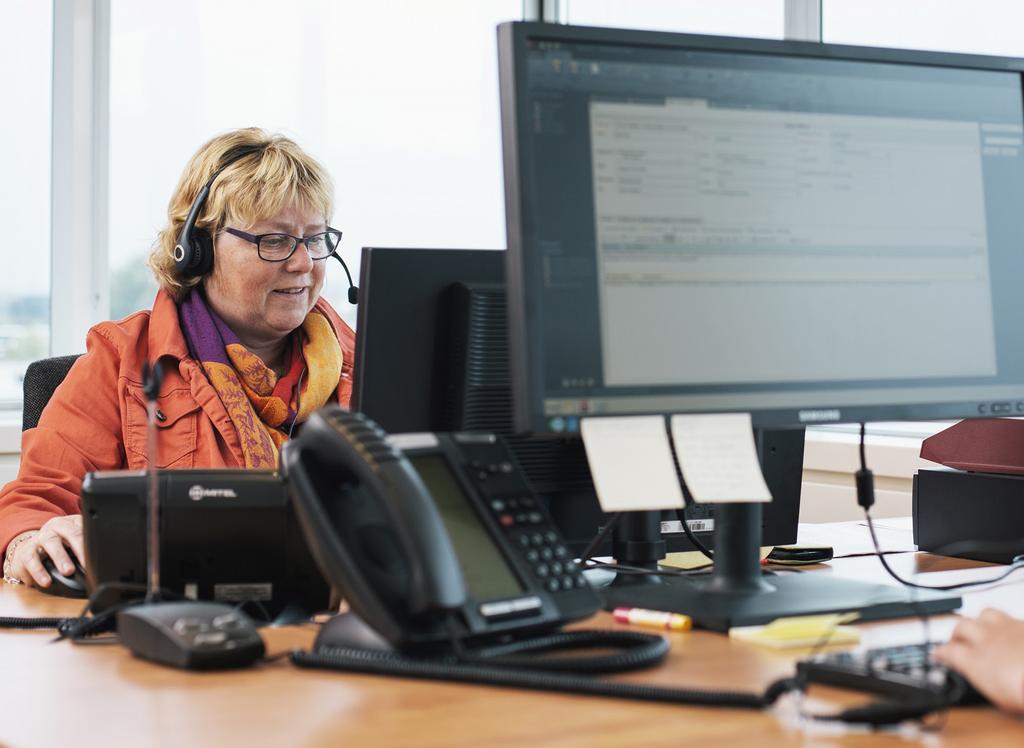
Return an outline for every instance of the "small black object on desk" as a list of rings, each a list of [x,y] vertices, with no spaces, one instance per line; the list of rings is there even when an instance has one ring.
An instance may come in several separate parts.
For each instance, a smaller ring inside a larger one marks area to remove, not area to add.
[[[919,708],[920,712],[916,719],[928,712],[955,706],[987,705],[989,701],[958,672],[935,662],[932,658],[932,644],[913,644],[840,652],[827,652],[797,663],[798,677],[808,683],[815,683],[878,694],[888,699]],[[841,713],[837,718],[844,719]]]
[[[42,561],[44,567],[51,579],[51,584],[45,587],[37,587],[41,592],[52,595],[73,598],[85,599],[88,595],[85,572],[75,554],[69,550],[68,552],[74,563],[75,569],[69,576],[60,572],[51,558],[47,557]]]
[[[1004,564],[1012,563],[1024,550],[1020,529],[1024,520],[1024,506],[1020,500],[1024,492],[1024,421],[1000,418],[964,420],[924,440],[921,446],[921,457],[948,469],[919,469],[913,480],[913,537],[920,550],[946,555]]]
[[[252,622],[244,613],[222,603],[186,601],[178,603],[166,602],[138,605],[119,612],[117,616],[117,629],[120,640],[138,657],[174,667],[195,670],[231,669],[245,667],[263,657],[265,650],[263,641]]]

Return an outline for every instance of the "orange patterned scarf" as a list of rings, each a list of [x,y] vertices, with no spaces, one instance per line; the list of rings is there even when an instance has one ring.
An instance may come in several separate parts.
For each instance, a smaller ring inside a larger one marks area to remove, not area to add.
[[[328,320],[318,311],[310,311],[300,328],[291,334],[286,353],[287,371],[280,377],[257,356],[251,353],[209,306],[201,292],[194,289],[180,306],[179,312],[182,328],[192,356],[199,361],[219,396],[238,434],[247,468],[277,468],[279,447],[286,441],[293,422],[301,422],[331,399],[338,385],[343,361],[341,346]]]

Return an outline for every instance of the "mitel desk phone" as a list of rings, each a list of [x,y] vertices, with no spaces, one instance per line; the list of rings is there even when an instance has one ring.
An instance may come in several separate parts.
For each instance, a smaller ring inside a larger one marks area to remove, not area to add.
[[[454,637],[467,647],[530,633],[556,629],[568,622],[588,617],[599,609],[600,601],[579,570],[557,528],[530,489],[504,443],[495,435],[484,433],[429,433],[388,436],[366,417],[331,406],[312,415],[300,436],[284,446],[281,468],[292,494],[295,510],[314,557],[326,578],[344,597],[351,610],[391,646],[408,652],[448,648]]]

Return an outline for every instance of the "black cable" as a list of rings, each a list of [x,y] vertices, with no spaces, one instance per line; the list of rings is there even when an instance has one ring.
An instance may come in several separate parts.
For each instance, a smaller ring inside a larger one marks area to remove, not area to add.
[[[146,601],[144,597],[123,602],[112,606],[93,616],[84,616],[74,619],[70,619],[67,625],[58,628],[58,634],[54,641],[66,639],[75,644],[83,643],[103,634],[112,633],[116,630],[116,621],[117,613],[127,608],[142,604]]]
[[[248,615],[245,611],[245,607],[250,605],[253,606],[260,612],[261,618],[260,624],[270,624],[274,622],[267,609],[260,600],[253,598],[248,598],[237,603],[233,608],[233,612],[241,612]]]
[[[291,659],[294,664],[301,667],[370,674],[520,688],[580,695],[601,696],[653,702],[736,708],[761,709],[772,705],[781,695],[797,689],[796,680],[789,678],[774,682],[761,694],[745,692],[679,689],[603,680],[584,676],[516,669],[504,669],[457,662],[451,658],[416,658],[392,652],[342,648],[325,648],[316,653],[292,652]]]
[[[866,424],[865,422],[860,422],[860,431],[859,448],[860,466],[862,470],[867,470],[866,461],[866,448],[865,444]]]
[[[629,631],[602,631],[585,630],[555,633],[469,651],[463,650],[459,657],[460,662],[485,666],[577,674],[616,673],[636,670],[652,666],[663,661],[669,652],[669,641],[661,636]],[[618,654],[577,657],[562,657],[538,658],[536,654],[580,649],[622,649]]]
[[[676,514],[688,539],[694,547],[712,562],[714,559],[713,552],[706,547],[697,537],[689,526],[685,513],[686,507],[676,510]]]
[[[449,635],[449,644],[454,655],[458,660],[463,656],[462,635],[458,618],[458,614],[455,610],[450,610],[445,617],[445,621],[446,629]]]
[[[588,569],[602,569],[627,575],[641,576],[645,575],[686,578],[703,574],[714,566],[710,563],[688,569],[662,568],[653,569],[623,564],[602,561],[591,558],[583,568]]]
[[[77,644],[96,636],[115,631],[116,615],[120,610],[143,603],[147,586],[142,584],[116,582],[100,584],[90,595],[78,616],[58,618],[48,617],[0,618],[0,628],[31,629],[56,629],[58,635],[53,641],[67,639]],[[106,593],[111,590],[127,592],[140,592],[140,597],[122,601],[99,611],[93,610],[98,600]],[[174,599],[182,597],[168,590],[161,590],[162,594]]]
[[[947,585],[924,585],[904,579],[892,569],[881,550],[870,512],[870,509],[874,502],[873,483],[873,473],[867,468],[865,456],[865,423],[861,422],[859,451],[860,455],[860,468],[856,475],[858,502],[864,509],[870,536],[878,560],[891,578],[908,588],[941,591],[954,591],[998,583],[1024,567],[1024,557],[1018,556],[1003,573],[990,579]]]
[[[0,628],[19,629],[58,629],[62,626],[67,624],[67,622],[77,620],[73,618],[43,617],[0,617]]]
[[[676,511],[677,519],[681,522],[684,533],[693,546],[713,563],[713,552],[709,549],[698,539],[689,526],[685,512],[686,508],[692,505],[693,501],[684,478],[676,449],[674,436],[670,427],[667,432],[673,464],[684,500],[684,506]]]
[[[858,494],[863,490],[871,491],[869,497],[858,496],[858,503],[864,507],[870,534],[875,553],[884,569],[899,582],[910,589],[927,588],[923,586],[909,583],[896,575],[885,558],[877,538],[869,509],[874,504],[873,485],[873,476],[866,463],[866,422],[860,422],[859,441],[860,474],[866,474],[868,479],[857,482]],[[911,607],[922,623],[923,634],[922,651],[926,656],[926,661],[931,663],[930,652],[931,647],[930,618],[927,612],[920,606],[913,596],[909,601]]]
[[[145,585],[124,583],[100,585],[90,596],[78,616],[64,617],[0,617],[0,628],[31,629],[57,629],[59,633],[59,638],[67,638],[70,633],[88,629],[97,624],[88,624],[93,619],[87,615],[96,599],[103,593],[112,588],[127,588],[145,592]]]
[[[459,663],[492,667],[577,674],[611,673],[626,672],[653,666],[662,662],[669,652],[669,641],[660,635],[632,631],[598,630],[557,631],[473,648],[466,647],[462,639],[464,633],[460,625],[458,612],[450,611],[445,617],[451,656]],[[620,650],[616,653],[573,657],[562,656],[542,658],[537,655],[582,650]]]
[[[947,680],[946,692],[903,701],[888,699],[845,710],[833,715],[804,715],[819,721],[838,721],[878,726],[895,724],[907,720],[916,720],[929,730],[939,729],[944,722],[945,710],[958,703],[963,696],[967,686],[961,679]],[[874,501],[873,488],[873,476],[866,463],[866,425],[862,422],[860,426],[859,452],[860,464],[856,477],[858,503],[864,508],[868,527],[875,553],[886,572],[902,585],[913,590],[919,589],[947,591],[995,583],[1005,578],[1021,567],[1021,561],[1017,558],[1012,567],[993,579],[953,585],[923,585],[903,579],[891,568],[881,549],[870,512]],[[923,623],[924,639],[920,646],[929,670],[940,667],[931,660],[930,617],[912,598],[909,603]],[[938,714],[939,723],[930,725],[923,721],[932,714]]]
[[[584,565],[591,560],[594,553],[612,531],[620,519],[622,514],[621,512],[617,512],[610,515],[605,525],[588,545],[581,554],[580,559],[580,564]]]
[[[876,701],[865,705],[846,709],[833,715],[807,715],[817,721],[838,721],[849,724],[861,724],[876,727],[888,726],[911,720],[921,722],[929,714],[946,709],[951,702],[946,698],[937,696],[933,698],[924,698],[905,701],[885,700]]]
[[[312,653],[297,651],[292,654],[293,663],[302,666],[411,677],[427,678],[588,693],[595,682],[590,675],[632,671],[661,663],[669,653],[669,641],[663,636],[640,632],[607,630],[561,631],[470,648],[463,640],[464,633],[458,613],[451,611],[444,618],[450,646],[447,653],[427,655],[343,647],[322,647]],[[566,651],[597,650],[595,655],[565,656]],[[759,705],[761,696],[744,694]]]
[[[897,700],[891,698],[874,701],[862,706],[854,707],[832,714],[814,714],[800,710],[801,717],[818,721],[863,724],[875,727],[890,725],[909,720],[919,721],[925,729],[935,729],[934,725],[929,726],[923,721],[930,715],[939,713],[941,723],[944,710],[956,703],[963,694],[963,688],[954,684],[948,693],[924,694],[916,698]],[[869,511],[874,502],[873,475],[866,465],[866,423],[860,422],[859,454],[860,466],[856,474],[857,503],[864,508],[876,555],[883,566],[898,581],[910,588],[923,587],[906,581],[897,576],[887,564],[875,534]],[[909,604],[920,619],[924,630],[924,640],[920,646],[930,671],[935,665],[930,658],[930,625],[929,616],[914,599],[910,599]],[[834,627],[819,639],[812,651],[812,660],[831,637]],[[798,674],[797,679],[801,691],[807,690],[806,674]]]
[[[895,572],[881,553],[871,516],[866,511],[866,516],[869,530],[876,553],[883,567],[890,577],[907,587],[926,590],[945,591],[954,591],[995,584],[1005,579],[1012,574],[1024,568],[1024,558],[1017,557],[1009,567],[999,575],[989,579],[946,585],[925,585],[904,579]]]

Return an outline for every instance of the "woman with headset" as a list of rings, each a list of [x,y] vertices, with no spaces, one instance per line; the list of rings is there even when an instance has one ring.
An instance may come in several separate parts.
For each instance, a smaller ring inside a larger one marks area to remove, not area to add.
[[[190,160],[169,203],[168,221],[147,261],[161,287],[151,309],[93,327],[86,338],[87,353],[80,357],[41,415],[37,428],[24,432],[18,477],[0,490],[0,549],[6,582],[47,587],[52,581],[42,562],[47,556],[62,574],[74,573],[73,556],[84,562],[79,495],[83,477],[90,471],[147,467],[147,405],[143,377],[144,364],[158,362],[163,374],[156,403],[157,465],[163,468],[220,467],[276,468],[279,449],[296,425],[329,401],[348,407],[355,334],[321,296],[326,260],[335,254],[342,233],[331,227],[332,187],[325,169],[289,139],[251,128],[226,133],[205,143]]]

